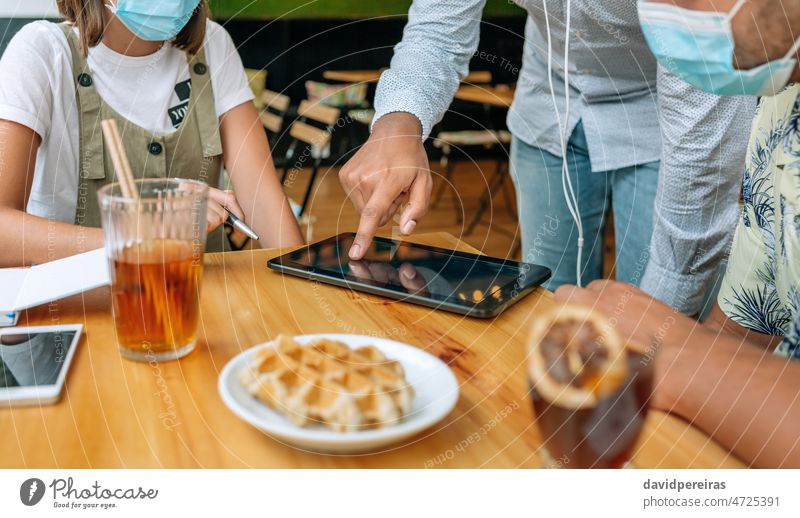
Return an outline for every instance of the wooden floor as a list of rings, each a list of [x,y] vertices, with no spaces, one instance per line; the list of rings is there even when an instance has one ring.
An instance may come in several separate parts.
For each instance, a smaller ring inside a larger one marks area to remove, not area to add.
[[[451,186],[446,189],[439,204],[433,207],[417,227],[416,232],[448,232],[487,254],[498,257],[518,258],[518,228],[515,209],[513,184],[509,176],[506,181],[508,198],[512,203],[509,208],[506,196],[498,191],[480,223],[470,235],[465,234],[467,223],[477,209],[481,198],[494,175],[495,167],[493,161],[478,162],[477,168],[473,163],[457,164],[454,173],[454,185],[457,196]],[[338,167],[320,172],[308,211],[310,218],[310,235],[306,236],[308,242],[344,232],[357,230],[358,216],[350,202],[346,199],[338,178]],[[295,200],[301,200],[309,174],[304,170],[286,191]],[[400,236],[396,224],[390,223],[381,229],[381,236]],[[434,194],[443,181],[436,171],[438,166],[434,166]],[[456,208],[464,214],[465,223],[457,223]]]

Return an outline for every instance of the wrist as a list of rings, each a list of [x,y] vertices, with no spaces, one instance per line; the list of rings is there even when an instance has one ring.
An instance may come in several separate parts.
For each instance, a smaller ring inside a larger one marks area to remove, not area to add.
[[[702,362],[702,358],[696,358],[697,351],[706,349],[695,345],[691,339],[678,344],[668,340],[661,344],[656,360],[654,384],[654,406],[659,409],[680,415],[686,415],[688,409],[684,408],[685,396],[688,386],[692,381],[697,366]]]
[[[399,137],[413,137],[417,139],[421,139],[422,131],[422,125],[419,119],[413,114],[406,112],[392,112],[383,116],[374,123],[372,131],[372,135],[376,137],[384,137],[388,136]]]

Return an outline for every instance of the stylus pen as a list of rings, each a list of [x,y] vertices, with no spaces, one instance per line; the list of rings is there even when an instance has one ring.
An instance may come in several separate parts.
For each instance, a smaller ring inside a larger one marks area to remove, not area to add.
[[[227,207],[223,207],[228,214],[227,222],[234,227],[250,238],[255,240],[259,240],[259,237],[254,230],[245,223],[230,211]]]

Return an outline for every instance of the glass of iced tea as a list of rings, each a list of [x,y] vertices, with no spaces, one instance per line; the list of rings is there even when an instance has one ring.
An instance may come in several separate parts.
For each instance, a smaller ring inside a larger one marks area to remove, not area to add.
[[[203,182],[179,179],[145,179],[134,182],[139,198],[123,197],[118,184],[107,185],[98,192],[107,253],[111,270],[113,310],[119,348],[124,357],[141,361],[163,361],[181,358],[194,350],[199,317],[199,301],[206,237],[207,185]]]
[[[627,466],[643,426],[652,387],[652,363],[638,344],[624,344],[607,319],[588,308],[573,305],[556,308],[536,319],[530,339],[528,354],[528,368],[534,414],[543,444],[540,457],[546,467],[583,468],[618,468]]]

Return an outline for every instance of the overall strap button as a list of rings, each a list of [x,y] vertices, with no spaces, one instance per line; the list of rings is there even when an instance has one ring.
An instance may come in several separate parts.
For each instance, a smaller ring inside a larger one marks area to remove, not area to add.
[[[194,65],[194,72],[199,75],[203,75],[206,74],[207,70],[207,66],[202,63],[198,63]]]
[[[92,77],[88,74],[84,73],[80,73],[78,77],[78,81],[81,86],[86,87],[90,87],[93,83]]]
[[[152,155],[156,155],[156,156],[161,154],[163,150],[163,146],[158,142],[153,142],[149,143],[148,150]]]

